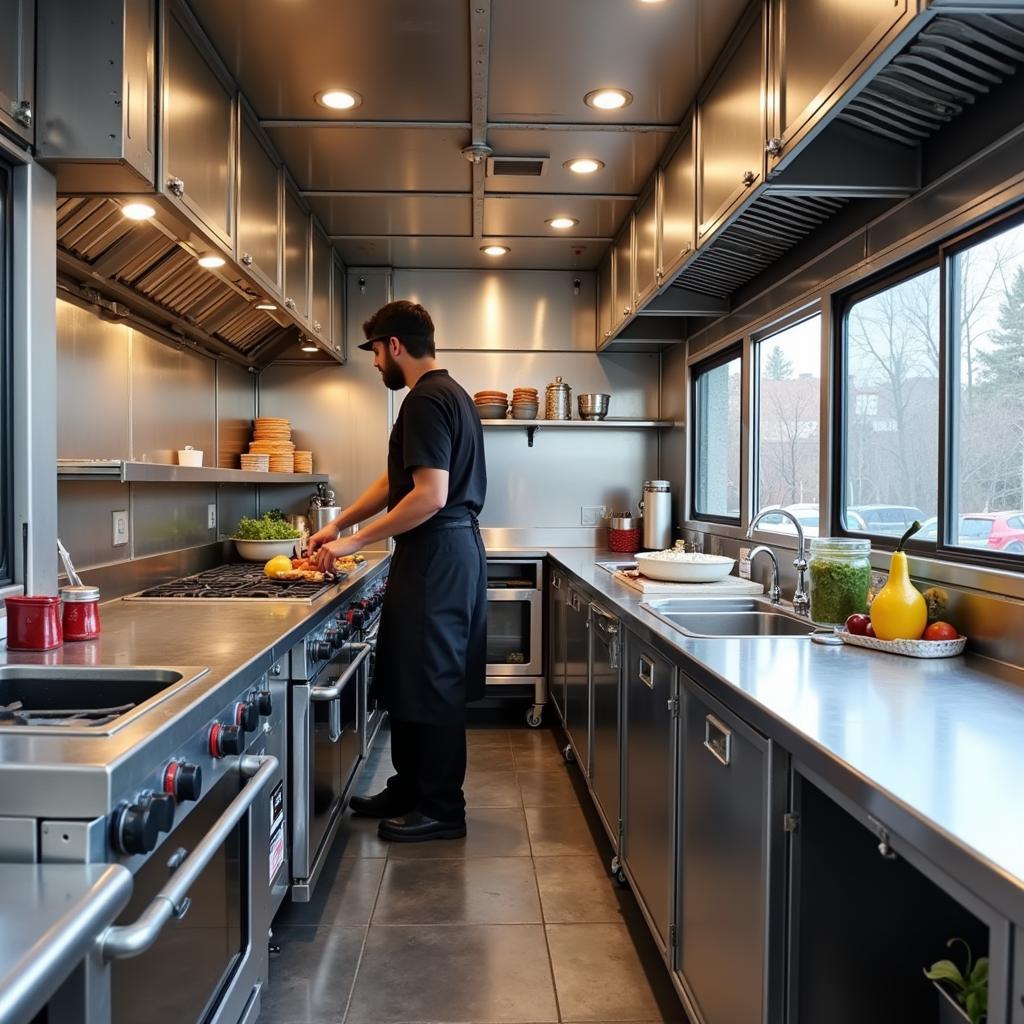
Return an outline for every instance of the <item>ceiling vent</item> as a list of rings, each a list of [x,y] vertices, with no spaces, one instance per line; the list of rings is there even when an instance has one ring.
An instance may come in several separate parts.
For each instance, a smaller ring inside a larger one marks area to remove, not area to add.
[[[527,177],[539,177],[544,174],[549,157],[545,156],[526,157],[522,156],[497,156],[488,158],[487,163],[487,177],[504,176]]]

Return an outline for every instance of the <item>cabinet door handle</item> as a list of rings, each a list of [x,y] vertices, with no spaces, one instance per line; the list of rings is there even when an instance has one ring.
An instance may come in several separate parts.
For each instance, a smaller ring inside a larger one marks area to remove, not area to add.
[[[286,297],[284,304],[287,309],[294,311],[296,308],[296,304],[294,299]]]
[[[560,590],[562,586],[561,578],[559,574],[553,574],[551,580],[552,585],[553,589]]]
[[[784,146],[782,138],[778,137],[773,137],[768,139],[765,148],[768,155],[773,157],[777,157],[782,153]]]
[[[741,180],[743,185],[748,187],[752,185],[756,179],[756,175],[754,171],[748,170],[744,172]]]
[[[247,267],[252,265],[253,261],[253,256],[246,252],[242,252],[240,259],[241,263]]]
[[[185,194],[185,184],[183,180],[177,177],[170,177],[167,182],[167,188],[173,195],[180,198]]]
[[[627,305],[623,309],[623,315],[629,315],[631,308],[631,307]]]
[[[314,320],[313,325],[314,330],[319,333],[322,329],[322,325],[318,320]]]
[[[13,113],[13,119],[24,127],[31,128],[33,121],[33,110],[30,101],[21,101],[16,106]]]
[[[654,672],[655,668],[653,660],[644,654],[639,657],[639,678],[642,683],[652,690],[654,689]]]
[[[705,719],[705,736],[704,745],[717,760],[724,766],[729,766],[731,759],[731,750],[732,730],[713,715],[707,715]]]

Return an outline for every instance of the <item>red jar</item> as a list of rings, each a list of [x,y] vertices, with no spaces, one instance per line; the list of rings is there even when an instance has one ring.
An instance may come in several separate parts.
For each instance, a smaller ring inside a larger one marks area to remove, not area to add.
[[[97,638],[100,634],[99,599],[100,593],[98,587],[82,585],[61,588],[60,593],[64,603],[62,620],[64,641],[85,641]]]
[[[7,622],[7,646],[9,650],[48,650],[61,646],[63,639],[60,612],[60,598],[53,596],[17,596],[5,598]]]
[[[608,521],[608,549],[617,553],[633,554],[640,550],[641,544],[641,519],[627,514],[613,515]]]

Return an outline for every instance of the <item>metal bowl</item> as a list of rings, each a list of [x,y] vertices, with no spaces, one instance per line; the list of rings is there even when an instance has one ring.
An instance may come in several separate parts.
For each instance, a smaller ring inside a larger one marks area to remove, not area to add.
[[[585,393],[577,396],[579,414],[582,419],[589,420],[597,420],[602,419],[607,415],[611,396],[607,394],[593,393]]]

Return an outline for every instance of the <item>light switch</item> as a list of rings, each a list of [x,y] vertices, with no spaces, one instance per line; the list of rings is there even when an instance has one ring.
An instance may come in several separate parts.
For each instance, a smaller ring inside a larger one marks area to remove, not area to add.
[[[216,503],[211,503],[207,505],[208,513],[208,528],[212,530],[217,528],[217,508]]]
[[[581,526],[590,526],[594,527],[599,526],[606,515],[606,506],[601,505],[595,506],[581,506]]]
[[[112,512],[112,545],[116,547],[126,545],[129,539],[129,515],[127,510],[117,510]]]

